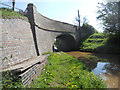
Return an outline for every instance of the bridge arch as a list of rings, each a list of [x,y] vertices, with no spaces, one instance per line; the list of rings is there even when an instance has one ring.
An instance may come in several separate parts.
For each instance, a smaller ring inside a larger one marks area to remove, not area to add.
[[[54,43],[53,50],[54,48],[53,52],[54,50],[61,51],[71,51],[76,49],[76,41],[72,35],[68,34],[60,34],[62,35],[58,35],[55,40]]]

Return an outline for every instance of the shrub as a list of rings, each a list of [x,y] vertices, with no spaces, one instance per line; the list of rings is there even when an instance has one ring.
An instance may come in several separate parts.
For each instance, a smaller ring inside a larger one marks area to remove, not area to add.
[[[18,75],[14,74],[9,71],[4,71],[6,72],[2,72],[2,88],[23,88],[22,80],[19,76],[18,78]]]

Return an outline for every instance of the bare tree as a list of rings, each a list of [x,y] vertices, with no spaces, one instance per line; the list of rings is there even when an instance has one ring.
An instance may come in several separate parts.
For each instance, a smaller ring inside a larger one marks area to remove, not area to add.
[[[82,21],[83,25],[84,23],[88,23],[89,22],[86,16],[84,16]]]

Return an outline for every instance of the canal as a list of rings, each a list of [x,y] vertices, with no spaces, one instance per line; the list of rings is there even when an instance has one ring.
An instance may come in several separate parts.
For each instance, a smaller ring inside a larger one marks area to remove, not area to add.
[[[102,79],[103,78],[106,82],[107,86],[107,88],[120,88],[120,55],[106,54],[99,54],[87,52],[74,51],[72,52],[65,52],[77,58],[83,62],[87,67],[91,69],[92,73],[93,71],[95,75],[100,75]],[[96,61],[95,59],[96,57]]]

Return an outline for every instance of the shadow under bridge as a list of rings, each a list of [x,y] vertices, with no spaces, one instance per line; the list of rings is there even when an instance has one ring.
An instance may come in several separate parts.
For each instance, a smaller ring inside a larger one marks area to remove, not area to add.
[[[57,36],[54,42],[53,51],[66,51],[64,52],[75,50],[76,48],[76,41],[72,35],[68,34],[63,34],[58,36]]]

